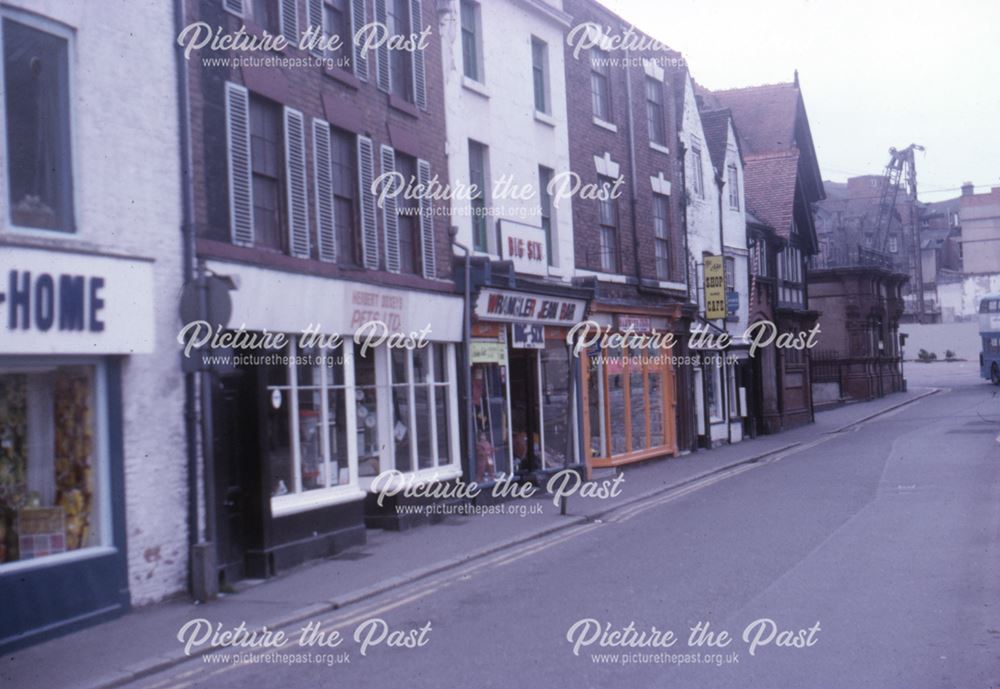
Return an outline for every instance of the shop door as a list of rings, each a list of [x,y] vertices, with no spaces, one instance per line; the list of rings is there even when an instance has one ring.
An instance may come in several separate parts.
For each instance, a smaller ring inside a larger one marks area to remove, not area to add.
[[[539,406],[538,355],[535,349],[510,349],[510,400],[514,466],[514,473],[527,473],[541,469],[541,430],[539,422],[540,415]]]
[[[236,581],[245,577],[245,553],[250,544],[251,520],[250,510],[253,503],[253,476],[258,466],[258,452],[254,376],[252,372],[243,371],[235,375],[220,378],[215,388],[214,444],[217,547],[220,583]]]

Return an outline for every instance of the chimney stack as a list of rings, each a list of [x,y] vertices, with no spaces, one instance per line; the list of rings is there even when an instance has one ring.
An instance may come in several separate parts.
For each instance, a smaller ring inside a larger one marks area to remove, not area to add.
[[[972,196],[974,193],[974,186],[972,182],[964,182],[961,187],[961,196]]]

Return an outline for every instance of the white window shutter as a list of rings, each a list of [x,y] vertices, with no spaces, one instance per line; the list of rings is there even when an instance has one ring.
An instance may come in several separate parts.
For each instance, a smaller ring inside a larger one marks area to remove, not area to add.
[[[290,44],[294,46],[298,44],[300,38],[298,24],[298,0],[280,0],[279,17],[279,32],[286,38]]]
[[[388,45],[387,41],[383,41],[376,49],[376,81],[379,89],[388,92],[391,90],[391,77]],[[375,22],[382,26],[386,26],[387,22],[387,15],[386,0],[374,0],[375,16]]]
[[[413,73],[414,97],[415,103],[420,110],[427,110],[425,62],[423,50],[418,48],[413,52],[411,61]],[[422,17],[422,0],[410,0],[410,30],[413,35],[419,34],[422,29],[421,25]]]
[[[382,208],[383,214],[383,228],[387,270],[394,272],[400,272],[400,260],[398,222],[396,198],[392,193],[385,196]],[[391,191],[395,192],[397,177],[384,177],[395,172],[395,158],[394,149],[386,144],[381,146],[381,174],[383,178],[391,180]]]
[[[419,200],[420,208],[419,225],[421,242],[423,277],[433,280],[436,276],[436,251],[432,202],[423,192]],[[418,184],[422,190],[428,189],[431,176],[431,170],[429,161],[418,159],[417,166]]]
[[[330,129],[328,123],[319,119],[313,119],[314,169],[318,250],[320,260],[333,262],[337,260],[336,249],[335,209],[333,197],[332,174],[330,147]]]
[[[252,180],[249,114],[249,95],[246,87],[230,82],[226,82],[226,123],[230,226],[232,243],[242,245],[252,245],[254,241]]]
[[[355,77],[367,82],[368,74],[368,59],[366,53],[359,42],[352,41],[353,51],[353,65]],[[351,0],[351,16],[352,38],[366,23],[365,0]]]
[[[307,193],[304,120],[301,112],[285,107],[284,111],[285,159],[287,187],[289,239],[291,254],[297,257],[308,258],[310,254],[310,245],[308,215],[308,197]]]
[[[313,35],[314,44],[310,49],[310,53],[315,56],[320,58],[324,57],[325,52],[318,41],[325,41],[326,37],[323,18],[324,16],[324,0],[307,0],[308,18],[309,29],[314,29],[318,26],[318,33]]]
[[[223,8],[227,11],[241,17],[243,16],[243,5],[242,0],[223,0]]]
[[[372,188],[374,177],[374,147],[370,138],[358,136],[358,158],[360,209],[360,217],[362,233],[362,242],[363,262],[366,268],[374,270],[379,269],[378,240],[376,217],[376,200]]]

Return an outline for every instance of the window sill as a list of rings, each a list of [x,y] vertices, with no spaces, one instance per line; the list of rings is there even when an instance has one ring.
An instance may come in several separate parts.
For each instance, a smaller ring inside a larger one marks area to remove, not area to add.
[[[362,499],[365,497],[365,493],[355,486],[339,486],[309,491],[302,493],[271,497],[271,517],[276,518]]]
[[[484,84],[480,82],[463,75],[461,84],[462,83],[463,88],[471,91],[484,98],[489,99],[490,95],[488,90]]]
[[[461,467],[456,464],[450,464],[437,467],[397,473],[387,480],[381,482],[379,488],[384,490],[389,494],[401,492],[404,488],[454,480],[462,476]],[[369,484],[365,489],[370,492],[379,492],[371,490],[377,477],[371,477]]]
[[[389,93],[389,106],[395,110],[414,118],[419,118],[419,112],[415,105],[394,94]]]
[[[550,115],[541,111],[535,110],[534,113],[534,119],[538,122],[546,125],[550,127],[555,128],[557,124],[556,120]]]
[[[361,85],[360,80],[352,73],[338,67],[323,67],[323,71],[324,75],[341,84],[355,90],[359,89]]]
[[[0,574],[5,575],[13,573],[57,566],[92,558],[111,556],[117,555],[118,551],[114,546],[91,546],[70,551],[24,560],[14,561],[0,565]]]
[[[660,144],[650,141],[648,146],[653,150],[662,153],[666,155],[670,155],[670,151],[669,148]]]
[[[617,126],[602,119],[595,116],[591,119],[595,125],[602,128],[614,133],[618,132]]]

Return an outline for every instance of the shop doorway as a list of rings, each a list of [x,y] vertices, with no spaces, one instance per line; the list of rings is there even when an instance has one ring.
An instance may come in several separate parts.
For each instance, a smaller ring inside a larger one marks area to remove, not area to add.
[[[530,349],[510,349],[510,398],[514,472],[518,474],[530,473],[544,468],[542,460],[539,396],[538,350]]]
[[[250,538],[253,521],[251,511],[255,501],[255,476],[259,473],[257,436],[258,432],[255,376],[252,371],[242,371],[237,374],[220,377],[215,387],[214,421],[215,506],[218,567],[220,584],[237,581],[246,577],[246,551],[251,547]]]

